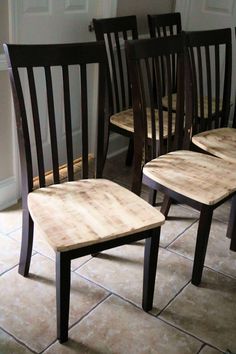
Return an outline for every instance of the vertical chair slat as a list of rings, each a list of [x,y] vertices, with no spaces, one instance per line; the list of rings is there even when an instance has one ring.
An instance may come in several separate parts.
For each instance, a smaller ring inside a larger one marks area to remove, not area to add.
[[[117,77],[115,60],[113,50],[113,45],[110,33],[107,33],[107,38],[109,50],[109,54],[111,63],[112,71],[112,77],[111,79],[113,82],[114,91],[115,95],[116,107],[116,111],[119,111],[120,109],[119,91],[118,86],[118,82]]]
[[[192,79],[193,85],[193,103],[194,101],[193,113],[194,117],[198,117],[198,96],[197,81],[197,77],[196,64],[195,59],[194,50],[191,46],[189,49],[189,56],[191,64]],[[194,126],[194,130],[198,131],[198,123],[199,125],[198,119],[194,119],[194,123],[193,121]]]
[[[117,55],[118,65],[119,74],[120,80],[121,90],[122,108],[126,106],[125,101],[125,92],[124,77],[122,61],[122,57],[121,53],[120,42],[118,33],[114,33],[116,46]]]
[[[156,58],[154,59],[155,79],[157,91],[157,99],[156,99],[158,107],[158,124],[159,130],[158,149],[158,154],[160,155],[164,153],[163,147],[164,143],[164,137],[163,139],[164,134],[163,119],[163,113],[162,102],[161,98],[163,90],[161,82],[162,70],[161,64],[162,65],[160,58]]]
[[[53,176],[54,182],[55,184],[60,182],[59,169],[58,151],[57,140],[57,132],[55,118],[54,100],[53,95],[52,79],[51,72],[51,68],[48,66],[44,68],[45,72],[46,86],[47,98],[48,110],[49,122],[49,126],[51,145],[52,162],[53,168]]]
[[[214,109],[215,115],[215,128],[219,128],[220,124],[219,120],[220,104],[220,54],[219,45],[215,45],[215,86],[215,111]]]
[[[88,101],[87,92],[88,94],[87,87],[87,78],[86,65],[81,65],[80,67],[81,79],[81,99],[82,119],[81,118],[82,126],[82,161],[83,159],[82,168],[82,178],[88,178]]]
[[[198,79],[199,87],[199,102],[197,102],[198,108],[198,116],[200,113],[201,124],[205,123],[204,122],[205,115],[204,108],[204,97],[203,78],[203,69],[202,56],[201,47],[198,46],[196,49],[197,53],[198,69],[198,73],[199,81]],[[202,128],[204,129],[204,124]]]
[[[36,145],[37,159],[38,167],[39,179],[40,187],[44,187],[45,185],[45,172],[43,154],[42,140],[40,122],[36,91],[34,75],[32,67],[27,67],[27,70],[29,87],[31,102],[32,112],[34,124],[34,130]]]
[[[172,105],[172,82],[171,63],[171,59],[169,55],[166,55],[165,60],[166,58],[166,77],[167,87],[168,107],[168,120],[167,139],[167,151],[171,151],[172,147],[172,116],[173,112]]]
[[[17,124],[18,126],[22,126],[22,129],[17,129],[18,139],[20,147],[19,151],[21,163],[22,169],[21,167],[22,174],[21,179],[22,177],[22,192],[25,193],[32,191],[33,187],[33,172],[32,157],[29,130],[23,92],[20,78],[18,68],[12,68],[10,72],[10,76],[13,93],[15,110],[16,114]]]
[[[156,133],[156,120],[155,107],[155,103],[153,95],[153,89],[152,80],[153,82],[151,75],[150,63],[148,59],[145,59],[145,64],[147,76],[147,81],[149,93],[150,103],[150,107],[151,127],[151,135],[152,137],[151,142],[152,153],[151,158],[156,156],[157,153],[156,148],[156,142],[157,138]]]
[[[212,124],[212,85],[211,70],[210,51],[209,46],[205,47],[206,62],[207,78],[207,88],[208,106],[208,117],[206,127],[206,129],[210,129]]]
[[[67,159],[68,180],[70,181],[74,180],[73,161],[73,150],[72,133],[71,112],[70,96],[69,77],[68,66],[64,65],[62,67],[63,81],[64,103],[65,124],[66,136]]]

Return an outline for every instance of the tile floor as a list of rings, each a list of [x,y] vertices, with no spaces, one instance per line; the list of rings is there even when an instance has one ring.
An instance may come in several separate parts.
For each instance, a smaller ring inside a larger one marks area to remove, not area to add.
[[[169,354],[216,354],[229,352],[236,353],[236,254],[229,251],[229,241],[225,236],[230,203],[226,204],[215,211],[201,287],[194,287],[190,282],[198,216],[197,212],[185,206],[172,205],[169,217],[162,229],[154,303],[154,307],[149,315],[141,310],[143,241],[104,252],[95,258],[88,256],[72,262],[72,275],[69,342],[61,346],[56,339],[54,254],[41,238],[39,231],[35,232],[34,252],[32,258],[29,278],[24,278],[17,274],[21,233],[21,211],[20,203],[0,213],[0,354],[29,353],[84,353],[97,354],[101,353],[140,354],[148,353]],[[130,180],[130,168],[124,167],[124,155],[108,160],[105,171],[105,176],[129,188]],[[148,191],[144,188],[142,197],[147,199]]]

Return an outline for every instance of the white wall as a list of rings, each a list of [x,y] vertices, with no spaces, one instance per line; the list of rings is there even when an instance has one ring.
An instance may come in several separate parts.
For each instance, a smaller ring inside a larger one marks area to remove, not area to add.
[[[146,14],[156,14],[172,12],[174,10],[175,2],[174,0],[118,0],[117,2],[117,16],[133,15],[137,15],[138,19],[138,27],[139,33],[147,33],[148,28],[147,27],[147,21]]]

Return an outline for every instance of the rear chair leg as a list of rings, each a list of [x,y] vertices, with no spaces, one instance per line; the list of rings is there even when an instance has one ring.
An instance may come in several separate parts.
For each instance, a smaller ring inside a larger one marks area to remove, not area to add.
[[[209,207],[210,206],[203,205],[200,215],[198,230],[197,234],[197,238],[195,250],[194,261],[192,275],[192,284],[198,286],[201,282],[202,275],[204,264],[207,247],[209,236],[212,218],[213,212],[213,208]]]
[[[33,221],[29,213],[28,209],[23,209],[22,231],[21,249],[19,266],[18,273],[26,277],[27,276],[28,276],[31,258],[32,253],[33,239],[34,226]]]
[[[170,197],[166,195],[164,195],[164,199],[160,210],[162,214],[166,217],[168,216],[169,210],[173,201],[172,201],[171,197]]]
[[[151,236],[145,240],[144,262],[143,285],[143,293],[142,306],[145,311],[149,311],[152,309],[155,284],[156,273],[158,256],[159,247],[160,233],[160,227],[151,231]]]
[[[70,268],[71,264],[71,260],[70,259],[65,252],[56,252],[56,292],[57,314],[57,337],[60,343],[65,343],[68,339],[68,332],[69,314],[70,294],[71,272]]]
[[[230,249],[233,251],[236,251],[236,196],[235,194],[232,198],[231,204],[231,208],[229,220],[228,225],[227,233],[227,237],[231,239]]]

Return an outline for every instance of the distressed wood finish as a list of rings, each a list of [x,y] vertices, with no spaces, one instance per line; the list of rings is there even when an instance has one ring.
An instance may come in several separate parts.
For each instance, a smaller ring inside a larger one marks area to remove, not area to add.
[[[132,86],[134,118],[134,131],[135,171],[133,181],[133,189],[139,189],[141,181],[151,189],[150,196],[150,201],[153,205],[156,191],[162,191],[164,195],[164,201],[161,209],[167,217],[171,199],[186,204],[200,211],[200,215],[192,275],[192,281],[193,285],[199,285],[201,281],[208,240],[212,218],[213,210],[227,200],[233,197],[234,202],[232,208],[228,230],[228,234],[231,238],[231,250],[236,251],[236,220],[235,216],[236,174],[235,164],[210,155],[189,151],[193,128],[192,113],[194,96],[190,64],[185,49],[185,33],[183,35],[138,41],[128,41],[126,45]],[[162,89],[160,77],[160,58],[165,58],[162,62],[166,65],[168,101],[168,135],[166,140],[160,137],[157,150],[156,145],[156,131],[155,127],[156,121],[156,111],[159,111],[159,125],[163,136],[164,119],[162,101]],[[177,99],[174,132],[172,119],[173,107],[172,94],[170,81],[171,73],[169,55],[177,54]],[[155,81],[147,91],[143,84],[146,79],[150,81],[150,69],[147,71],[147,64],[150,60],[153,64],[154,73],[153,77]],[[151,103],[151,111],[152,137],[148,136],[148,121],[145,112],[150,101]],[[140,169],[144,154],[147,158],[150,154],[153,158]],[[153,147],[147,156],[146,151],[149,146]],[[157,89],[153,90],[154,84]],[[156,108],[154,102],[158,103]]]
[[[133,111],[134,110],[131,109],[124,111],[111,116],[111,122],[117,125],[118,127],[123,128],[133,133],[134,131],[134,126]],[[148,133],[147,131],[148,138],[152,138],[152,134],[151,109],[147,108],[146,112],[147,116],[147,125]],[[166,138],[168,137],[168,114],[167,112],[163,112],[163,137]],[[155,113],[156,121],[156,134],[157,140],[159,137],[159,125],[158,110],[155,110],[154,115]],[[173,116],[172,131],[174,132],[175,119],[175,115],[173,112],[172,118]]]
[[[70,267],[72,259],[90,254],[94,255],[104,250],[147,238],[144,262],[143,297],[142,307],[147,311],[152,308],[159,242],[160,228],[164,221],[164,216],[136,195],[114,183],[101,178],[105,161],[107,147],[106,100],[108,67],[105,42],[91,42],[74,44],[52,45],[3,45],[7,58],[14,100],[21,165],[22,183],[22,202],[23,216],[22,239],[19,273],[28,277],[32,251],[34,222],[56,252],[56,289],[57,311],[57,337],[61,343],[68,340],[69,303],[70,295]],[[98,101],[96,123],[97,132],[90,133],[89,129],[91,121],[89,114],[90,101],[89,88],[95,86],[94,77],[87,67],[93,65],[98,75]],[[46,171],[44,142],[45,138],[42,133],[44,124],[49,126],[49,134],[47,141],[51,153],[52,171]],[[57,113],[63,111],[65,139],[58,143],[56,127],[59,119]],[[72,114],[75,114],[80,133],[75,139],[72,133]],[[54,100],[55,94],[54,89],[60,87],[62,100]],[[45,98],[46,113],[41,109],[39,102]],[[40,90],[38,81],[44,78],[45,88]],[[94,163],[93,175],[94,179],[89,179],[91,163]],[[36,164],[39,177],[33,178],[33,168]],[[29,83],[25,91],[21,78]],[[95,145],[94,159],[89,150]],[[36,74],[38,67],[43,69],[40,76]],[[56,66],[58,76],[52,74]],[[75,151],[81,151],[80,156],[75,156]],[[76,109],[72,103],[76,101],[78,105]],[[96,145],[92,140],[96,133]],[[74,181],[78,176],[83,178],[79,181]],[[70,70],[73,65],[73,77]],[[23,68],[25,76],[20,72]],[[36,156],[32,153],[35,148]]]
[[[218,128],[220,129],[215,129],[208,131],[203,132],[193,136],[192,138],[192,142],[201,149],[213,155],[233,163],[236,163],[236,129],[232,128]]]
[[[164,221],[164,216],[139,197],[120,186],[110,181],[102,179],[90,179],[72,182],[67,182],[62,184],[50,186],[46,188],[36,190],[28,195],[28,203],[30,212],[33,219],[44,233],[50,244],[55,250],[61,252],[90,245],[99,242],[131,234],[160,226]]]
[[[181,150],[161,156],[149,162],[144,166],[143,171],[144,175],[169,189],[183,195],[188,198],[198,201],[200,203],[208,205],[213,205],[217,203],[232,194],[236,189],[236,172],[235,165],[229,162],[204,154],[189,151]]]

